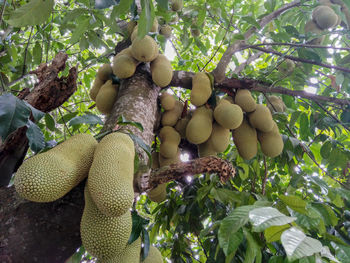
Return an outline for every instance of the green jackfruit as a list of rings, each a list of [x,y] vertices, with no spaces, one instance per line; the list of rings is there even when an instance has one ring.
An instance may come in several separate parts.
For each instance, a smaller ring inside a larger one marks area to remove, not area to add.
[[[190,31],[192,36],[195,38],[199,37],[200,36],[200,32],[199,28],[195,26],[191,26],[191,27]]]
[[[111,79],[112,72],[113,74],[112,68],[110,64],[106,64],[102,65],[99,69],[98,68],[97,75],[101,80],[106,81],[110,79]]]
[[[158,48],[157,44],[153,38],[147,35],[145,37],[141,39],[137,38],[134,39],[131,46],[132,55],[136,60],[144,62],[149,62],[155,59],[158,55]]]
[[[181,117],[183,109],[184,106],[182,102],[176,100],[175,103],[175,107],[171,110],[165,111],[162,116],[161,122],[163,126],[175,126],[175,125],[180,117]]]
[[[252,126],[253,127],[260,131],[267,132],[271,131],[273,127],[273,122],[274,124],[270,110],[265,106],[260,104],[258,104],[255,111],[249,114],[249,122]]]
[[[192,104],[196,106],[200,106],[206,103],[207,101],[210,97],[212,93],[211,83],[209,78],[206,73],[202,72],[197,72],[192,78],[192,88],[190,98]]]
[[[96,80],[94,80],[92,88],[90,90],[90,94],[89,92],[90,98],[94,101],[96,101],[96,98],[99,91],[101,87],[105,82],[106,81],[101,80],[97,75],[95,79]]]
[[[316,23],[312,20],[310,20],[305,24],[304,29],[305,34],[319,35],[324,31],[318,27]],[[311,38],[313,39],[309,41],[310,44],[319,45],[324,41],[325,37],[325,35],[322,35],[316,38]]]
[[[212,141],[211,140],[207,140],[206,142],[197,145],[198,147],[198,156],[201,157],[212,156],[216,156],[218,152],[213,149]]]
[[[186,116],[178,120],[175,126],[175,130],[180,134],[181,138],[185,139],[186,137],[186,129],[187,125],[191,118],[191,117],[188,113]]]
[[[183,7],[183,0],[171,0],[171,7],[172,11],[178,12],[176,11],[181,11]]]
[[[49,202],[54,201],[62,197],[83,180],[87,175],[92,162],[94,151],[98,143],[91,134],[79,134],[71,137],[67,140],[46,152],[38,154],[30,158],[20,166],[15,176],[14,185],[17,192],[20,196],[31,201],[38,202]]]
[[[170,25],[164,24],[166,25],[162,25],[160,29],[160,34],[164,36],[166,38],[170,38],[172,34],[172,27]]]
[[[150,66],[152,75],[152,79],[155,84],[160,87],[165,87],[169,85],[172,79],[173,75],[173,70],[170,62],[165,55],[161,54],[159,54],[156,59],[151,62]]]
[[[276,96],[270,96],[268,97],[267,106],[271,112],[284,112],[286,110],[286,106],[281,98]]]
[[[283,75],[287,76],[293,73],[295,67],[295,63],[291,60],[289,59],[285,59],[283,62],[278,65],[278,71],[282,73]]]
[[[129,21],[127,25],[127,28],[128,36],[131,36],[132,33],[137,24],[137,22],[133,20],[131,21]]]
[[[132,226],[131,212],[127,211],[123,214],[117,217],[113,217],[107,216],[101,212],[93,201],[87,186],[85,188],[84,193],[85,201],[85,205],[80,225],[80,229],[82,244],[89,253],[102,261],[112,259],[120,255],[125,251],[130,234],[131,234]]]
[[[153,21],[152,28],[151,26],[150,32],[158,32],[158,28],[159,24],[157,18],[155,17]]]
[[[122,50],[118,53],[116,55],[114,58],[114,59],[119,56],[123,55],[127,55],[131,57],[132,57],[131,48],[131,46],[129,46],[129,47]]]
[[[156,151],[152,152],[152,167],[150,168],[155,169],[156,169],[160,167],[159,162],[159,156],[158,152],[154,152]]]
[[[272,131],[268,132],[259,132],[257,133],[258,139],[260,143],[261,149],[264,154],[269,157],[275,157],[281,154],[284,146],[282,138],[279,132],[279,130],[277,125],[274,121],[274,123]]]
[[[160,203],[164,201],[166,198],[166,183],[162,184],[160,184],[155,187],[155,188],[150,190],[147,194],[150,200],[154,202]]]
[[[134,154],[135,156],[134,144],[128,135],[118,132],[114,132],[106,136],[101,140],[96,148],[92,165],[89,172],[88,181],[88,185],[89,191],[95,203],[100,211],[106,215],[111,216],[120,216],[128,211],[132,205],[134,198],[133,184],[134,162]]]
[[[235,97],[235,104],[236,104],[241,107],[241,109],[245,112],[251,112],[255,110],[256,108],[256,103],[249,90],[245,89],[239,89],[236,94]]]
[[[159,156],[159,163],[160,167],[167,166],[173,164],[175,164],[181,162],[180,158],[180,154],[181,154],[179,147],[176,155],[176,156],[172,158],[167,158],[163,157],[160,153]]]
[[[249,160],[253,158],[257,153],[257,134],[256,129],[251,126],[246,119],[243,119],[241,126],[236,129],[232,132],[234,143],[235,144],[240,156],[245,160]]]
[[[102,113],[107,115],[111,113],[114,104],[117,98],[118,90],[118,86],[112,84],[112,80],[108,80],[100,89],[97,95],[96,100],[96,106],[98,110]]]
[[[155,247],[154,246],[150,246],[149,252],[147,257],[146,258],[142,263],[163,263],[163,259],[162,255],[159,250]]]
[[[319,1],[320,5],[332,6],[334,4],[329,0],[319,0],[318,3]]]
[[[323,5],[316,7],[313,11],[312,15],[312,19],[315,21],[319,28],[323,29],[327,29],[332,27],[335,26],[338,20],[338,16],[337,15],[331,7]]]
[[[205,107],[206,106],[202,106],[198,108],[194,111],[194,112],[191,119],[187,125],[186,130],[186,137],[188,141],[194,144],[199,144],[203,143],[209,138],[212,131],[212,128],[213,114],[212,110]]]
[[[223,127],[227,129],[234,129],[238,127],[239,127],[242,122],[243,118],[243,113],[241,107],[236,104],[232,104],[227,100],[224,99],[219,102],[219,104],[215,107],[214,112],[214,117],[217,123],[218,123]]]
[[[126,54],[122,54],[122,55],[115,56],[113,60],[113,67],[112,65],[113,72],[117,77],[122,79],[127,78],[133,76],[136,70],[137,64],[138,66],[138,61],[133,58],[133,57]]]
[[[213,150],[217,152],[224,152],[228,146],[229,145],[230,137],[231,134],[229,129],[223,127],[217,123],[214,122],[212,132],[208,140],[209,140],[211,145],[212,145]]]
[[[176,101],[174,97],[170,94],[165,92],[160,95],[160,102],[163,109],[167,111],[170,110],[174,109]]]
[[[173,127],[169,126],[165,126],[160,130],[159,137],[161,141],[160,147],[160,151],[159,151],[163,157],[168,158],[172,158],[176,156],[178,147],[179,144],[181,139],[180,135]]]

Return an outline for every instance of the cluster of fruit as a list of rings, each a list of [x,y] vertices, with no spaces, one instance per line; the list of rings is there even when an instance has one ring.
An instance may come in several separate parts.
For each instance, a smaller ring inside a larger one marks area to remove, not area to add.
[[[128,135],[121,133],[112,133],[104,137],[99,144],[91,134],[79,134],[72,137],[46,152],[35,155],[22,164],[15,175],[14,183],[17,193],[23,198],[36,202],[52,202],[62,197],[87,177],[87,181],[84,192],[85,204],[80,227],[82,243],[86,250],[92,255],[98,257],[98,262],[135,263],[140,263],[141,242],[140,238],[131,244],[128,243],[132,228],[132,222],[130,209],[134,199],[133,183],[134,163],[134,144]],[[160,253],[152,253],[156,256],[162,260]],[[148,256],[146,262],[154,262]]]
[[[341,18],[336,14],[332,8],[333,3],[329,0],[320,0],[320,5],[315,8],[312,13],[312,20],[309,20],[305,25],[304,30],[305,34],[311,33],[317,35],[321,34],[326,30],[333,27],[338,26],[341,22]],[[321,45],[325,38],[325,35],[321,35],[321,36],[313,39],[309,42],[310,44]]]

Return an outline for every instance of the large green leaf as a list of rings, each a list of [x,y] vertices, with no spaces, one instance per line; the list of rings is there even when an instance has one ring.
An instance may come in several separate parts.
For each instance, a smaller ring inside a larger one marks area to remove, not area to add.
[[[293,195],[287,195],[289,196],[284,195],[280,195],[279,198],[288,206],[292,209],[298,212],[303,214],[307,214],[307,212],[306,208],[307,202],[300,198],[300,197]]]
[[[347,246],[339,244],[332,242],[331,243],[332,247],[335,249],[336,257],[343,263],[349,263],[350,261],[350,247],[348,244]]]
[[[313,255],[313,254],[321,252],[322,248],[322,243],[315,239],[308,237],[300,230],[294,227],[292,227],[282,233],[281,237],[281,241],[287,255],[290,260],[294,260]]]
[[[268,227],[270,228],[265,229],[264,234],[266,241],[270,243],[270,242],[274,242],[280,240],[281,235],[286,229],[290,228],[290,225],[286,224],[287,225],[274,226]]]
[[[252,234],[245,229],[244,232],[244,234],[247,240],[248,246],[247,244],[247,249],[245,255],[244,263],[252,263],[256,262],[257,263],[261,263],[261,259],[262,257],[259,245],[257,243]]]
[[[103,125],[103,122],[99,116],[92,114],[84,114],[86,115],[78,116],[77,116],[73,118],[69,121],[69,126],[71,126],[81,124],[88,124],[95,125],[99,124]]]
[[[30,120],[29,120],[27,124],[27,128],[26,135],[29,141],[29,145],[32,150],[36,153],[43,149],[45,146],[45,141],[44,136],[42,132],[38,126]]]
[[[11,25],[15,27],[32,26],[41,24],[47,21],[52,11],[54,3],[54,0],[31,0],[30,2],[18,8],[13,12],[11,14],[10,18],[7,22]]]
[[[287,224],[292,222],[297,219],[294,217],[289,217],[281,213],[276,209],[271,207],[260,207],[262,208],[257,208],[249,212],[249,219],[253,226],[253,231],[256,232],[260,232],[271,226],[279,226]]]

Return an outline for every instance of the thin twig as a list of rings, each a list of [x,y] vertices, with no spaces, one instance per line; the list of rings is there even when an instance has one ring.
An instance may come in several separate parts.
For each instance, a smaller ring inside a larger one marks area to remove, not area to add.
[[[64,125],[64,126],[68,132],[71,137],[72,135],[72,134],[69,129],[66,123],[66,121],[65,121],[62,113],[60,107],[58,107],[58,110],[63,121]],[[65,133],[64,135],[65,140],[66,138]]]
[[[172,40],[170,38],[169,40],[170,42],[177,55],[181,60],[182,58],[174,44]]]
[[[7,0],[4,0],[4,1],[0,14],[0,25],[1,25],[3,20],[3,16],[6,4],[7,4]]]
[[[23,65],[22,72],[21,76],[24,76],[25,75],[26,67],[26,61],[28,49],[30,42],[32,34],[34,28],[32,25],[31,30],[27,43],[27,44],[25,48],[24,55],[24,60]]]
[[[287,46],[298,47],[315,48],[331,49],[342,50],[350,51],[350,48],[342,47],[327,46],[317,45],[308,44],[290,43],[281,43],[275,42],[273,43],[263,43],[259,44],[249,45],[251,48],[263,46]]]
[[[264,53],[260,51],[251,56],[249,56],[247,60],[239,65],[233,72],[234,73],[238,75],[245,67],[253,61],[260,57],[260,56]]]
[[[267,179],[267,165],[266,158],[264,155],[263,159],[264,165],[264,176],[262,184],[262,195],[266,195],[265,194]]]

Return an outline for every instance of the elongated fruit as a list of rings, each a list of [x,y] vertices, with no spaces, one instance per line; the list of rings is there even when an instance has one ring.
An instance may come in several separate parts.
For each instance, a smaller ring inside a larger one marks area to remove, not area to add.
[[[272,131],[268,132],[259,132],[258,130],[258,139],[260,143],[261,149],[264,154],[269,157],[275,157],[281,154],[284,146],[282,138],[279,132],[279,130],[277,125],[274,121],[274,123]]]
[[[236,146],[240,156],[244,159],[247,160],[252,159],[257,153],[257,134],[256,129],[251,126],[246,119],[244,119],[240,127],[239,127],[232,132],[234,143]]]

